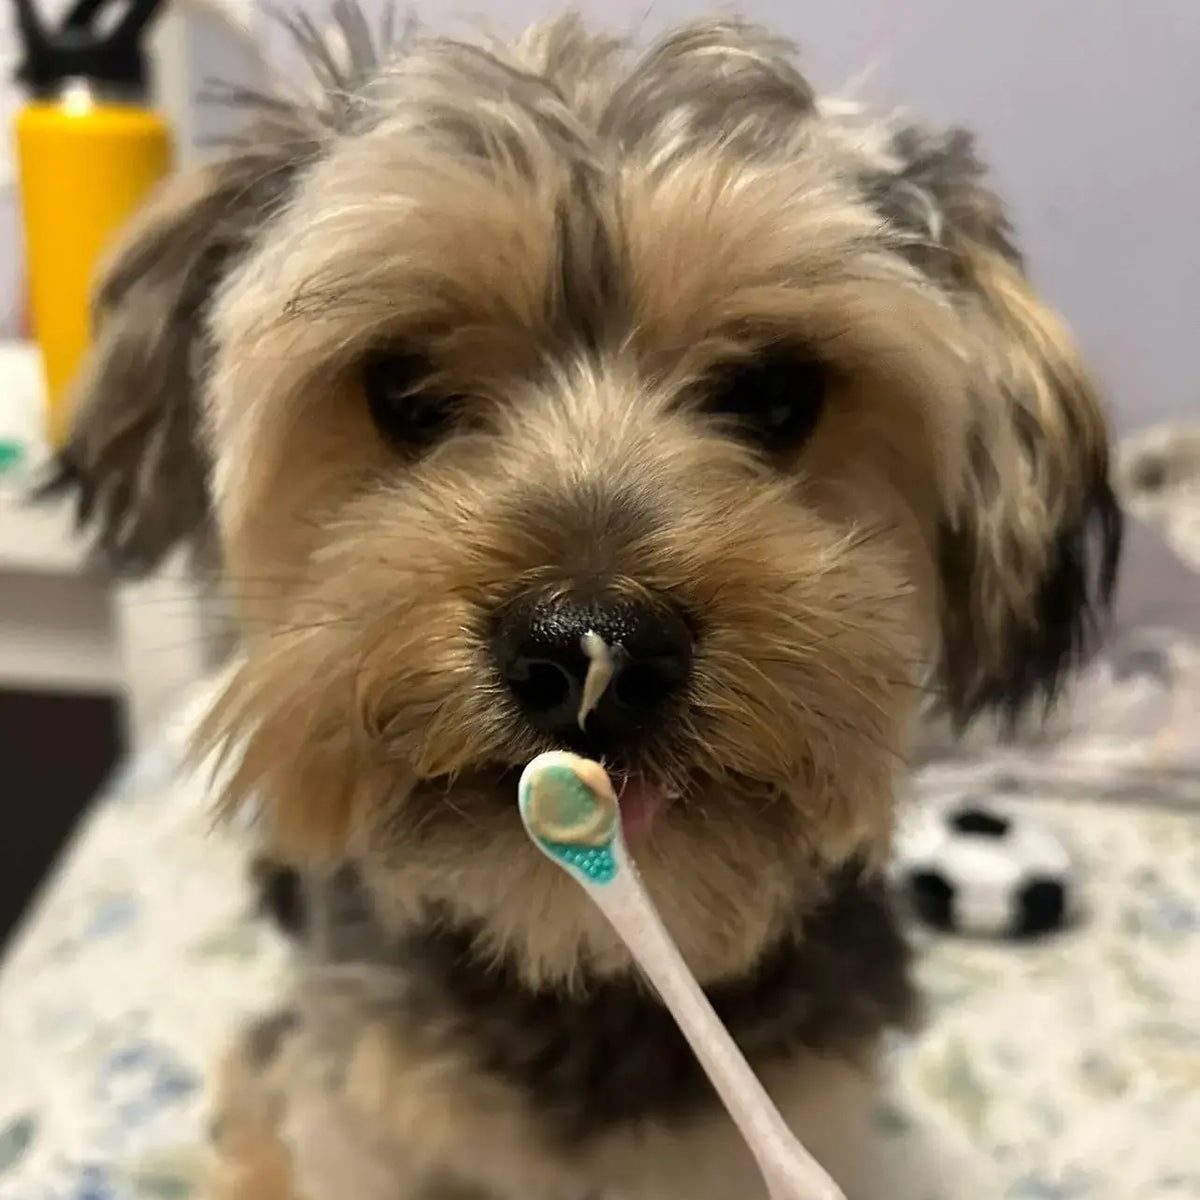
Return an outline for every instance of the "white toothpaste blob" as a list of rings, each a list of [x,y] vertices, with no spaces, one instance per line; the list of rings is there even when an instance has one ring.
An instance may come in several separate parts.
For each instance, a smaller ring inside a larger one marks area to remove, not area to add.
[[[533,844],[581,885],[615,930],[642,971],[655,988],[701,1064],[759,1166],[771,1200],[846,1200],[842,1192],[797,1140],[718,1017],[657,914],[624,844],[618,799],[606,772],[597,762],[557,750],[538,756],[525,767],[518,788],[519,812]]]
[[[619,643],[609,646],[601,635],[589,629],[581,638],[581,647],[589,662],[577,715],[578,726],[583,731],[588,716],[593,712],[611,681],[623,662],[625,655],[624,649]]]

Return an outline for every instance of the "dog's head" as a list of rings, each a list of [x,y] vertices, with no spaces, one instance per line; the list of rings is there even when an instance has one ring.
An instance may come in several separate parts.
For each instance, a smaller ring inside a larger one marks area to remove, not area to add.
[[[525,844],[514,801],[517,772],[534,753],[563,744],[603,759],[623,783],[627,829],[649,885],[694,966],[709,978],[742,970],[831,866],[887,850],[895,783],[916,712],[930,696],[963,722],[989,706],[1011,712],[1054,689],[1110,584],[1119,527],[1109,486],[1105,419],[1068,336],[1031,290],[968,142],[822,104],[792,64],[789,48],[740,23],[685,28],[637,59],[567,20],[505,48],[420,39],[376,63],[358,48],[345,78],[327,61],[329,103],[266,108],[258,136],[199,174],[174,181],[141,220],[110,273],[70,468],[111,501],[100,513],[148,561],[199,522],[189,488],[176,493],[165,450],[192,386],[205,431],[189,478],[207,480],[227,585],[242,622],[244,660],[212,722],[213,739],[237,748],[225,802],[259,799],[271,832],[293,852],[363,861],[380,898],[402,909],[434,903],[480,924],[490,945],[517,949],[533,977],[620,966],[623,959],[574,886]],[[617,673],[586,720],[579,715],[589,630],[617,648]],[[130,354],[173,389],[116,391]]]

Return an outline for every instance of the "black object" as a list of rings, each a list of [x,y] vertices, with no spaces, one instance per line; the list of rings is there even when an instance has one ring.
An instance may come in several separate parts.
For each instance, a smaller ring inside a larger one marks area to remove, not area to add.
[[[996,814],[979,808],[963,808],[954,813],[950,819],[952,827],[961,834],[995,838],[1001,838],[1007,836],[1011,826],[1007,819]]]
[[[1067,919],[1067,895],[1065,886],[1062,880],[1037,878],[1032,880],[1020,889],[1016,899],[1017,920],[1014,938],[1034,938],[1057,931],[1065,926]]]
[[[954,887],[940,874],[933,871],[922,871],[914,874],[907,882],[908,898],[916,915],[933,928],[947,932],[954,931]]]
[[[149,74],[142,39],[145,31],[162,6],[162,0],[116,0],[116,6],[108,0],[77,0],[57,27],[48,27],[39,16],[32,0],[14,0],[23,53],[15,78],[36,96],[54,95],[65,81],[78,79],[104,86],[110,91],[140,97],[148,91]],[[108,28],[100,28],[101,18],[123,3],[126,12]]]
[[[118,761],[124,749],[119,698],[112,695],[70,695],[0,690],[0,758],[4,765],[4,781],[0,790],[5,806],[5,834],[0,839],[0,951],[75,828]]]
[[[932,831],[915,843],[902,837],[898,843],[897,889],[912,914],[927,926],[942,932],[1016,940],[1038,938],[1064,929],[1072,923],[1074,875],[1049,830],[1038,830],[1019,815],[1009,815],[973,799],[934,813]]]

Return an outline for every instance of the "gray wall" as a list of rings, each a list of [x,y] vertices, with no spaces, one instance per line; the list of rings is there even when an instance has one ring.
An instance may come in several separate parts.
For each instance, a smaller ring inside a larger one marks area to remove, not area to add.
[[[964,123],[975,129],[1013,211],[1037,279],[1075,328],[1104,382],[1119,423],[1127,428],[1187,414],[1200,418],[1200,382],[1196,368],[1200,294],[1200,0],[745,0],[737,9],[774,26],[801,42],[810,75],[824,88],[839,88],[870,70],[861,91],[869,98],[903,104],[938,121]],[[649,32],[712,7],[703,0],[575,0],[575,7],[612,29]],[[572,0],[416,0],[416,11],[431,25],[453,24],[451,13],[477,14],[502,27],[514,28],[568,6]],[[14,235],[0,187],[0,242]],[[214,60],[205,74],[228,74],[229,65]],[[0,21],[0,62],[10,49]],[[319,13],[326,0],[300,0]]]
[[[976,130],[1014,214],[1036,278],[1075,328],[1106,387],[1119,424],[1127,428],[1183,415],[1200,416],[1197,343],[1200,339],[1200,0],[745,0],[736,10],[768,22],[801,43],[811,76],[824,88],[837,88],[871,70],[862,90],[868,98],[901,103],[937,121],[966,124]],[[576,8],[613,29],[648,31],[710,9],[700,0],[576,0]],[[417,0],[416,9],[429,24],[449,24],[453,12],[481,13],[490,21],[510,29],[562,9],[570,0]]]

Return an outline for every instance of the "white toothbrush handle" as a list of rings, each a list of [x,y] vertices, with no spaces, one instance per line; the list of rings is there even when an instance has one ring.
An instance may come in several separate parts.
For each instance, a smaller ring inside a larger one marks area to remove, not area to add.
[[[622,938],[666,1005],[701,1064],[759,1166],[771,1200],[845,1200],[843,1193],[791,1132],[770,1097],[742,1055],[682,957],[646,893],[634,865],[619,837],[612,848],[617,860],[616,879],[598,886],[586,885],[589,894]]]

